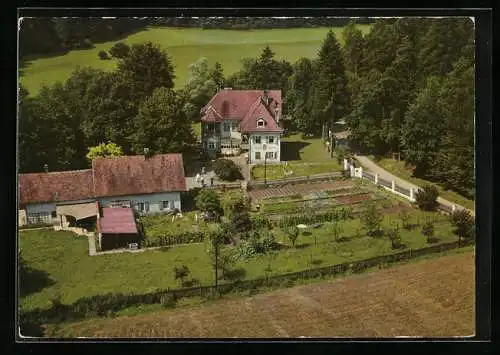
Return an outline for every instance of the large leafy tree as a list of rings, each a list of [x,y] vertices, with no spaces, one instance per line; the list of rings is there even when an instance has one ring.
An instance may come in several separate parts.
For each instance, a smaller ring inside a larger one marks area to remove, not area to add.
[[[132,148],[134,152],[141,153],[145,147],[150,148],[152,152],[161,153],[188,153],[194,142],[194,135],[191,126],[188,121],[183,110],[183,102],[173,90],[162,87],[155,90],[152,96],[146,99],[140,107],[138,115],[134,123],[134,132],[131,136]]]
[[[348,91],[348,81],[341,49],[340,45],[331,29],[322,44],[318,54],[316,70],[317,76],[315,82],[313,104],[314,110],[313,114],[317,122],[323,125],[332,125],[338,120],[344,117],[349,113],[350,107],[350,94]]]
[[[150,42],[132,45],[127,56],[119,60],[118,65],[118,73],[123,76],[130,87],[135,101],[141,101],[152,94],[154,90],[160,87],[173,88],[175,76],[173,66],[170,58],[166,52],[157,45]]]
[[[364,48],[363,55],[359,71],[366,73],[372,70],[376,70],[383,72],[390,64],[394,59],[397,47],[397,35],[392,24],[396,21],[391,19],[377,19],[370,31],[364,38]]]
[[[182,91],[185,102],[184,107],[184,111],[187,117],[190,121],[194,121],[200,117],[200,109],[210,100],[222,83],[223,79],[220,64],[212,69],[209,68],[208,61],[206,57],[202,57],[195,62],[189,65],[189,76],[185,86]]]

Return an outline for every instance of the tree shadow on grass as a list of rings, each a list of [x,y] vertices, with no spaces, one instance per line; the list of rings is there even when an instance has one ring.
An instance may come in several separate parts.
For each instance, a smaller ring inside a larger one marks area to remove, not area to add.
[[[226,270],[224,273],[224,278],[227,280],[233,281],[242,280],[246,275],[246,270],[243,268],[235,268],[237,269]]]
[[[281,161],[288,161],[301,160],[300,154],[300,150],[311,144],[311,143],[300,141],[288,141],[286,142],[282,142],[281,145]]]
[[[297,249],[303,249],[308,247],[312,245],[312,243],[303,243],[299,244],[296,244],[294,248]]]
[[[311,261],[311,264],[315,266],[317,266],[323,263],[323,260],[319,259],[315,259]]]
[[[26,267],[25,269],[20,272],[19,276],[20,292],[20,296],[23,297],[33,293],[39,292],[44,288],[55,284],[55,280],[51,278],[49,274],[45,271],[36,269],[30,267]]]
[[[313,233],[309,231],[306,231],[302,232],[302,235],[305,236],[311,236],[312,234]]]
[[[440,240],[440,238],[436,237],[430,237],[428,238],[427,239],[427,243],[431,244],[435,244],[439,242]]]

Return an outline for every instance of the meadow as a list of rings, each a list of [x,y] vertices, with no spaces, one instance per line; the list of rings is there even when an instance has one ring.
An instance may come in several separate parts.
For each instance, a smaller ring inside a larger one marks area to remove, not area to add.
[[[317,53],[322,42],[329,28],[303,28],[281,29],[245,30],[223,30],[192,28],[172,28],[152,27],[140,32],[133,34],[122,40],[129,45],[150,41],[160,45],[170,56],[174,65],[176,74],[175,87],[182,88],[188,76],[188,66],[201,57],[206,57],[212,66],[217,60],[223,65],[225,75],[229,75],[239,70],[241,66],[241,59],[247,57],[257,57],[265,46],[269,45],[276,53],[277,59],[285,59],[293,63],[301,57],[314,57]],[[20,81],[32,95],[37,93],[41,85],[50,85],[57,81],[65,81],[76,67],[89,66],[104,70],[113,70],[117,64],[117,60],[100,60],[97,53],[101,50],[108,51],[116,41],[95,44],[95,48],[84,50],[73,50],[63,55],[25,58],[23,66],[20,70]],[[342,44],[342,27],[332,28],[338,39]],[[358,25],[365,34],[370,30],[370,25]]]

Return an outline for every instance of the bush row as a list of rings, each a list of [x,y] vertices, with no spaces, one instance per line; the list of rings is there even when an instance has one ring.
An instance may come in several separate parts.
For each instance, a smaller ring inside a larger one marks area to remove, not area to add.
[[[323,213],[317,214],[305,214],[294,216],[285,216],[280,219],[279,224],[279,228],[285,228],[298,225],[299,224],[307,224],[322,223],[330,221],[335,221],[351,219],[353,218],[353,209],[350,207],[344,207],[335,210]]]
[[[156,247],[169,246],[179,244],[198,243],[203,242],[204,237],[204,233],[200,231],[196,232],[185,232],[174,234],[148,235],[141,245],[144,247]]]

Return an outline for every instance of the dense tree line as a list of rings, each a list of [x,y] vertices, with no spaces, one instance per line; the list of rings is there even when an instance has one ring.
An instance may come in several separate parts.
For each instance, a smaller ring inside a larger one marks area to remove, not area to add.
[[[20,51],[20,56],[62,53],[74,49],[92,48],[94,43],[116,40],[120,39],[132,33],[150,26],[183,27],[194,27],[212,29],[243,29],[307,27],[334,27],[345,26],[349,18],[330,18],[326,17],[304,18],[238,17],[200,17],[196,18],[188,17],[139,18],[128,18],[124,17],[112,19],[75,17],[65,18],[34,17],[22,19],[19,35]],[[368,18],[358,18],[355,23],[370,24],[373,20]]]
[[[166,17],[162,18],[152,19],[152,25],[179,27],[199,27],[209,29],[239,29],[244,30],[248,29],[271,28],[322,27],[339,27],[344,26],[349,22],[349,18],[333,17],[298,17],[284,18],[262,17],[200,17],[196,18],[188,17]],[[373,22],[373,19],[364,17],[354,20],[358,24],[369,24]]]
[[[474,37],[473,24],[469,18],[428,19],[424,18],[378,19],[365,37],[352,20],[342,32],[344,43],[342,47],[333,32],[329,30],[315,58],[301,58],[293,64],[276,58],[274,51],[268,46],[253,58],[243,58],[240,71],[226,77],[220,62],[211,67],[205,57],[188,66],[190,74],[184,89],[173,91],[174,70],[167,54],[150,43],[133,46],[122,54],[116,72],[105,72],[89,68],[78,68],[68,81],[42,89],[37,97],[29,97],[23,89],[20,96],[20,162],[22,171],[39,171],[45,162],[57,169],[82,167],[88,164],[85,158],[88,148],[110,140],[122,147],[125,154],[142,152],[142,148],[147,145],[156,152],[187,151],[194,140],[188,124],[199,119],[202,106],[223,86],[238,89],[281,89],[284,101],[284,115],[290,117],[292,126],[303,133],[319,135],[343,118],[351,132],[351,147],[358,152],[384,156],[399,153],[405,161],[415,167],[414,175],[431,180],[445,182],[446,187],[469,197],[474,195]]]
[[[74,49],[92,48],[94,43],[103,42],[122,38],[134,32],[145,28],[149,24],[145,20],[130,18],[122,18],[110,19],[77,17],[73,18],[62,18],[36,17],[34,18],[23,18],[21,22],[19,34],[20,56],[62,53]]]
[[[89,161],[86,156],[90,148],[105,142],[113,142],[123,149],[124,154],[143,153],[145,147],[155,153],[188,152],[194,139],[190,124],[182,109],[184,102],[173,89],[174,70],[169,56],[155,44],[148,43],[133,45],[127,55],[119,60],[117,71],[106,72],[88,67],[76,69],[65,83],[57,83],[49,87],[42,87],[39,93],[32,97],[21,86],[19,98],[19,151],[21,172],[37,172],[42,170],[44,164],[48,164],[50,170],[62,170],[88,168]]]

